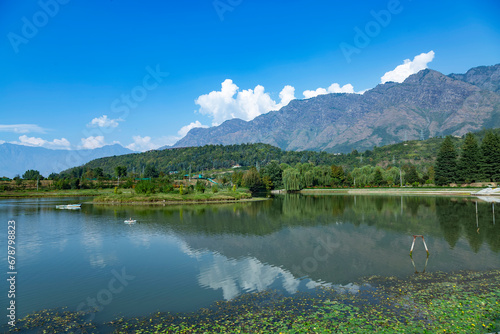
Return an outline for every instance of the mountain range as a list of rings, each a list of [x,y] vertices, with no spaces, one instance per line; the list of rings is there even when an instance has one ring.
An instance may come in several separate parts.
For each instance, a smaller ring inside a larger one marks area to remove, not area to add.
[[[407,140],[424,139],[437,136],[450,135],[461,136],[470,131],[500,127],[500,64],[492,66],[483,66],[472,68],[464,74],[454,74],[446,75],[430,69],[426,69],[410,76],[402,83],[389,82],[379,85],[363,94],[327,94],[304,100],[294,100],[280,110],[268,112],[250,121],[231,119],[218,126],[207,128],[194,128],[172,147],[186,147],[216,144],[267,143],[285,150],[309,150],[347,153],[354,149],[361,151],[379,146],[397,143]]]
[[[40,147],[32,147],[7,143],[0,144],[0,177],[5,176],[11,178],[18,174],[22,176],[25,171],[31,169],[38,170],[42,175],[46,177],[53,173],[58,173],[66,169],[84,164],[92,160],[99,158],[133,153],[134,152],[117,144],[104,146],[100,148],[80,150],[53,150]]]
[[[304,100],[294,100],[281,109],[264,114],[250,121],[232,119],[212,128],[195,128],[175,144],[173,148],[202,146],[212,144],[230,145],[248,143],[263,143],[272,145],[287,151],[323,151],[331,153],[347,153],[355,149],[361,151],[408,140],[423,139],[446,135],[461,136],[470,131],[500,127],[500,64],[492,66],[483,66],[472,68],[464,74],[445,75],[434,70],[426,69],[410,76],[402,83],[389,82],[379,85],[363,94],[327,94]],[[0,145],[0,176],[13,177],[29,169],[35,169],[45,176],[78,166],[99,158],[128,154],[134,152],[117,144],[90,150],[55,150],[4,143]]]

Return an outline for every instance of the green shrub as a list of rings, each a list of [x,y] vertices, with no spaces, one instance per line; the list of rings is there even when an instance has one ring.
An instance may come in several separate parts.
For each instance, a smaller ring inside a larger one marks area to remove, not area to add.
[[[122,183],[121,187],[124,188],[129,189],[133,187],[134,183],[131,179],[127,179],[124,183]]]
[[[56,181],[55,180],[54,185],[55,189],[60,190],[66,190],[71,188],[71,187],[68,180],[64,179],[60,179]]]
[[[77,178],[75,178],[71,180],[70,185],[71,189],[79,189],[80,187],[80,180]]]
[[[150,181],[142,180],[137,183],[135,189],[136,193],[143,194],[154,194],[156,191],[156,185]]]
[[[2,184],[1,186],[0,184],[0,191],[8,191],[12,190],[12,187],[10,185],[6,184]]]
[[[91,184],[87,183],[89,182],[83,181],[80,186],[80,189],[89,189],[91,188]]]
[[[204,182],[203,182],[199,180],[196,183],[195,187],[196,191],[200,193],[204,193],[205,191],[205,186]]]
[[[164,184],[160,186],[159,191],[163,193],[169,193],[174,191],[174,188],[172,184],[168,183],[166,184]]]

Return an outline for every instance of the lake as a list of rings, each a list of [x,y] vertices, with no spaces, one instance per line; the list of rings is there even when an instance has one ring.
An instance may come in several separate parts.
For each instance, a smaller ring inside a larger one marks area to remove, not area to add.
[[[265,201],[233,204],[169,206],[105,206],[88,204],[89,198],[1,199],[0,206],[2,252],[0,256],[7,273],[7,220],[16,220],[16,250],[17,266],[16,301],[18,318],[39,310],[64,307],[71,311],[99,309],[92,317],[99,322],[109,321],[118,317],[136,317],[158,312],[177,312],[196,311],[219,300],[230,300],[245,293],[273,290],[289,295],[302,291],[312,291],[319,286],[328,286],[353,292],[361,288],[356,284],[364,277],[375,275],[405,277],[421,272],[500,269],[500,222],[492,204],[479,201],[476,206],[475,198],[399,196],[317,196],[285,195]],[[430,252],[428,260],[421,238],[416,239],[413,259],[408,255],[414,235],[423,235]],[[57,210],[55,205],[83,202],[81,210]],[[132,225],[123,223],[129,216],[138,221]],[[9,290],[6,281],[2,279],[1,291]],[[3,315],[2,324],[7,323]]]

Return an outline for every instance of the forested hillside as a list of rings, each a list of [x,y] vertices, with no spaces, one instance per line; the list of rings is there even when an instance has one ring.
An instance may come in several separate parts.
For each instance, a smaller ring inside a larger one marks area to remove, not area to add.
[[[176,171],[180,173],[188,172],[190,168],[193,173],[203,171],[218,169],[226,169],[238,165],[243,167],[258,166],[264,166],[273,160],[291,165],[308,162],[314,165],[341,165],[346,171],[350,171],[357,167],[368,166],[380,166],[385,168],[389,166],[415,165],[421,171],[434,164],[443,138],[433,138],[422,141],[410,141],[359,152],[355,150],[347,154],[332,154],[324,152],[302,151],[285,151],[267,144],[247,144],[223,146],[219,145],[209,145],[201,147],[195,147],[170,149],[96,159],[82,166],[62,172],[61,176],[81,177],[86,171],[101,168],[105,174],[113,175],[116,167],[121,166],[126,167],[129,174],[143,175],[143,169],[153,165],[156,170],[165,174]],[[459,153],[464,138],[453,137],[452,141]],[[486,133],[485,130],[474,134],[480,144]],[[500,134],[500,129],[495,129],[493,133]]]

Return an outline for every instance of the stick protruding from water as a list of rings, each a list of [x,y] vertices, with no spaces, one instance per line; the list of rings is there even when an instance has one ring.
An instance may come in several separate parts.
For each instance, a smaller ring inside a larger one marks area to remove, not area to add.
[[[412,257],[412,254],[416,238],[421,237],[426,251],[427,252],[427,256],[429,256],[429,252],[425,242],[424,237],[423,235],[413,235],[413,240],[410,251],[410,257]]]

